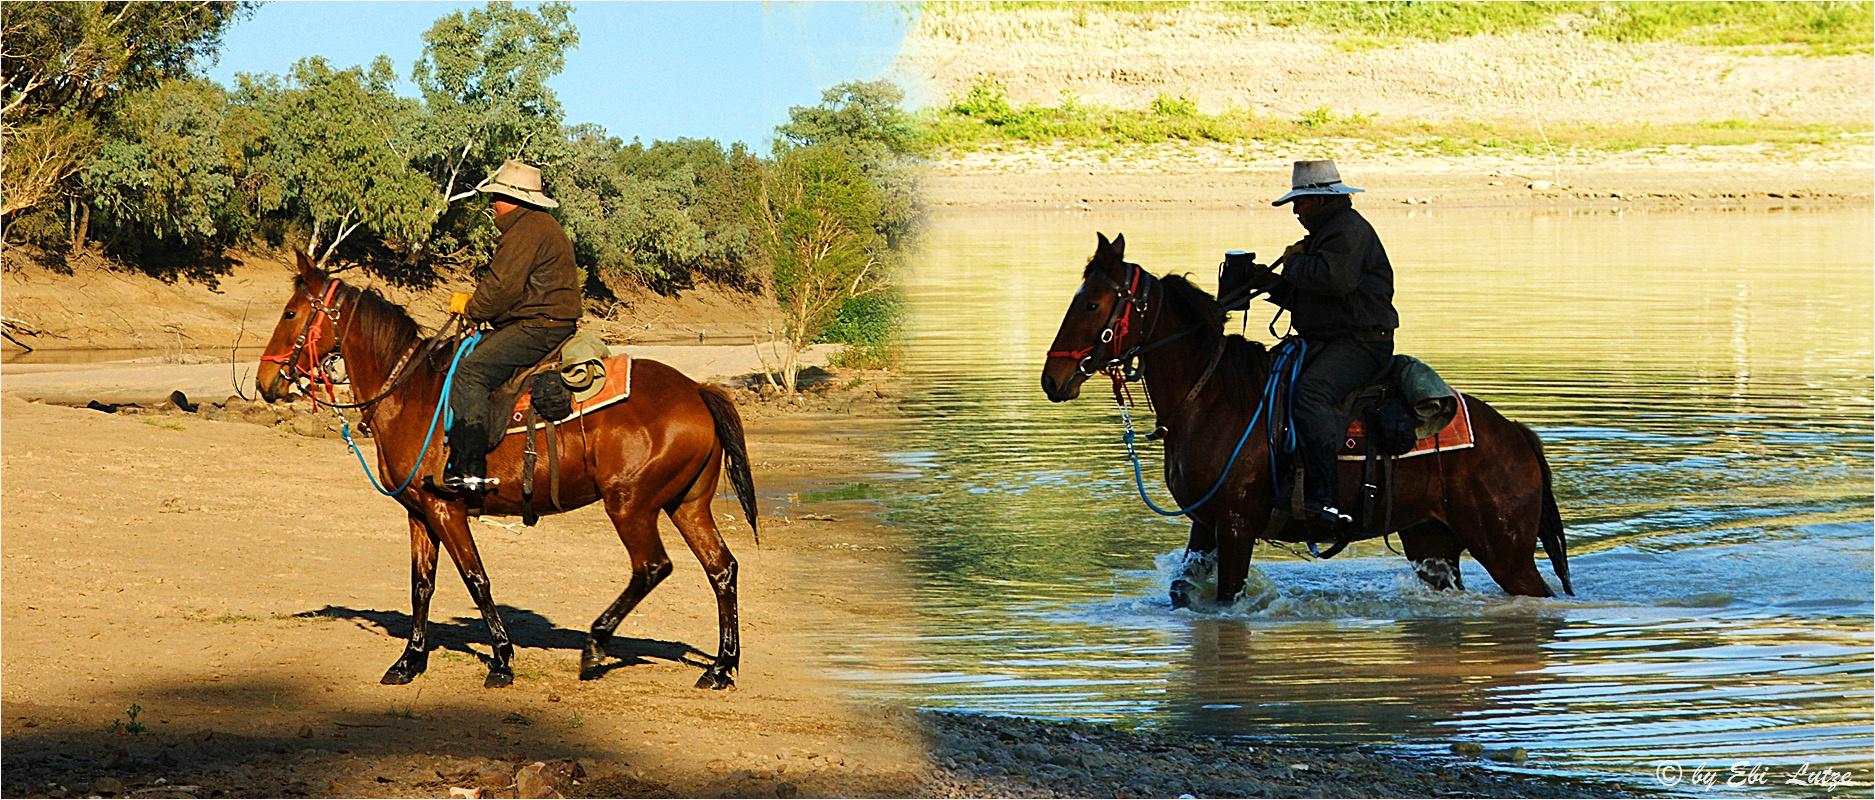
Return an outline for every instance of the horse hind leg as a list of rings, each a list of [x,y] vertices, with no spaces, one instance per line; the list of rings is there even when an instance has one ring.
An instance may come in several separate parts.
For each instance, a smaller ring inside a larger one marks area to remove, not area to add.
[[[628,585],[607,609],[594,620],[581,657],[580,680],[595,680],[603,675],[601,665],[608,645],[617,627],[634,608],[672,572],[672,564],[658,535],[656,509],[642,507],[619,493],[605,497],[605,507],[631,560],[632,572]]]
[[[411,631],[404,654],[381,678],[382,685],[406,685],[426,670],[428,649],[427,632],[428,611],[434,588],[438,551],[438,538],[420,515],[412,513],[410,517],[412,594]]]
[[[1417,577],[1435,591],[1464,590],[1459,558],[1463,550],[1463,545],[1451,530],[1438,521],[1429,521],[1399,531],[1405,555],[1411,564]]]
[[[721,689],[732,687],[740,659],[737,583],[738,566],[715,523],[711,506],[717,479],[717,471],[713,466],[704,471],[685,498],[669,510],[671,518],[700,562],[716,594],[719,614],[719,651],[714,663],[697,681],[696,688]]]

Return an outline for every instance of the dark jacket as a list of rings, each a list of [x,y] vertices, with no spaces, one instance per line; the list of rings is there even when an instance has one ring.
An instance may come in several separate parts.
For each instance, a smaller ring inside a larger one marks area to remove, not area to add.
[[[1386,338],[1398,325],[1398,316],[1393,304],[1393,272],[1385,251],[1373,227],[1341,197],[1303,223],[1310,231],[1303,239],[1304,251],[1286,260],[1280,279],[1269,289],[1269,300],[1290,311],[1293,328],[1308,340],[1330,340],[1353,336],[1365,339]]]
[[[502,232],[497,249],[466,308],[467,316],[502,327],[517,322],[534,328],[576,324],[581,314],[581,299],[573,249],[560,224],[548,213],[524,206],[497,217],[494,222]]]

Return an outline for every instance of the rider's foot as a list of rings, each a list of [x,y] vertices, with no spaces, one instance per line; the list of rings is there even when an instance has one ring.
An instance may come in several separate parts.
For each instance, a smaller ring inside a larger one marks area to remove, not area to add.
[[[1305,505],[1305,516],[1308,521],[1314,524],[1330,530],[1336,530],[1343,526],[1352,524],[1352,517],[1329,505],[1310,502]]]

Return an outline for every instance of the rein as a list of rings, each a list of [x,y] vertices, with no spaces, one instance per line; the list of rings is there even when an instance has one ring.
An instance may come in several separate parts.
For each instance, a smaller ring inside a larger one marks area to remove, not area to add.
[[[308,389],[307,395],[316,404],[330,408],[339,421],[341,437],[351,449],[372,485],[381,495],[394,496],[408,488],[418,473],[440,423],[449,407],[448,400],[453,379],[462,358],[473,352],[482,337],[474,331],[460,341],[454,354],[416,462],[395,490],[386,490],[366,463],[361,450],[351,435],[349,423],[338,409],[365,409],[367,414],[379,403],[400,389],[416,371],[404,369],[421,353],[426,356],[437,351],[447,337],[443,333],[414,342],[404,351],[386,376],[385,387],[378,395],[362,402],[342,403],[336,401],[336,386],[327,363],[344,358],[340,350],[345,333],[349,333],[356,314],[346,316],[345,330],[333,335],[333,345],[323,360],[318,354],[320,340],[325,338],[323,322],[336,323],[343,310],[334,300],[341,280],[330,278],[322,297],[316,297],[302,285],[300,291],[312,306],[312,317],[296,339],[293,349],[289,353],[276,356],[262,355],[260,361],[280,363],[289,383],[305,378]],[[312,389],[322,383],[329,397],[321,401]],[[444,330],[457,322],[453,315]],[[299,365],[305,355],[306,366]]]
[[[1213,498],[1224,484],[1256,425],[1262,410],[1261,404],[1246,427],[1217,482],[1201,499],[1187,507],[1169,511],[1156,505],[1145,492],[1141,463],[1135,447],[1136,435],[1131,414],[1133,404],[1127,384],[1141,379],[1137,370],[1127,370],[1126,365],[1142,355],[1198,330],[1202,322],[1155,341],[1141,343],[1125,350],[1119,350],[1131,330],[1133,316],[1151,311],[1153,315],[1140,339],[1147,339],[1156,328],[1159,311],[1147,301],[1155,287],[1164,295],[1160,282],[1136,264],[1128,263],[1125,282],[1117,282],[1099,272],[1093,273],[1115,291],[1118,301],[1097,343],[1081,349],[1047,351],[1047,357],[1067,357],[1079,360],[1077,369],[1082,375],[1107,374],[1113,382],[1112,390],[1125,428],[1123,440],[1134,472],[1138,494],[1149,509],[1163,516],[1182,516],[1190,514]],[[1177,405],[1167,411],[1167,416],[1173,415],[1192,401],[1213,375],[1220,364],[1226,348],[1225,341],[1221,339],[1200,377]],[[1088,370],[1094,355],[1103,344],[1112,351],[1111,357],[1096,370]]]

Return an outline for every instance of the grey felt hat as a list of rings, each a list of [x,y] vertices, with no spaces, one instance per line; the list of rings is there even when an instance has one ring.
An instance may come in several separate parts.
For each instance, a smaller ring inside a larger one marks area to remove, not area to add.
[[[1297,197],[1305,195],[1344,195],[1365,191],[1343,184],[1333,160],[1295,161],[1292,176],[1292,190],[1271,204],[1279,207]]]
[[[539,169],[518,160],[509,159],[501,166],[493,178],[477,189],[482,192],[507,196],[541,208],[555,208],[560,204],[543,194],[542,174]]]

